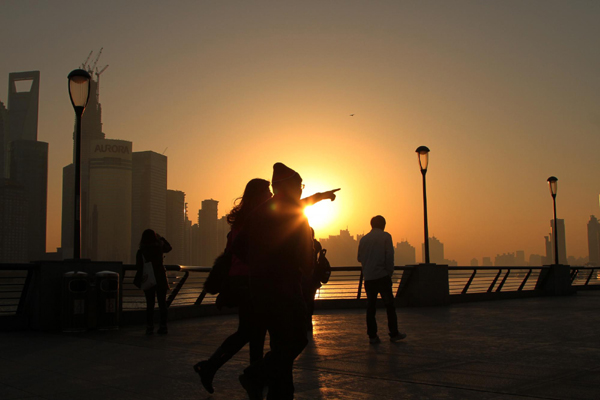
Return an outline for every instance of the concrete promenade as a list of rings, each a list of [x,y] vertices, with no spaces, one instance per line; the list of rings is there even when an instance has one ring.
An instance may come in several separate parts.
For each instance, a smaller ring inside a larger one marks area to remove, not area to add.
[[[296,399],[600,399],[600,291],[589,291],[566,297],[554,297],[469,303],[442,307],[397,309],[401,328],[409,335],[404,342],[392,343],[386,340],[385,309],[377,310],[382,344],[369,346],[363,310],[320,311],[314,318],[315,329],[309,345],[295,363]],[[248,359],[248,350],[244,349],[218,372],[214,383],[216,391],[213,396],[205,392],[192,368],[194,363],[209,356],[227,335],[235,330],[237,321],[232,315],[171,322],[168,336],[144,336],[144,326],[126,327],[116,331],[101,332],[95,331],[75,335],[56,333],[20,332],[0,333],[0,399],[129,399],[219,399],[234,400],[247,398],[237,379]]]

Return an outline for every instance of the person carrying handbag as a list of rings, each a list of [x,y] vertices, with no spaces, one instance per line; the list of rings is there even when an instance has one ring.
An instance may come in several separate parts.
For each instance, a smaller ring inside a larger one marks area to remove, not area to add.
[[[134,280],[134,285],[144,290],[146,301],[146,310],[147,322],[146,335],[152,335],[154,331],[154,317],[155,297],[158,302],[160,317],[160,325],[157,333],[162,334],[168,334],[167,323],[167,314],[166,295],[169,288],[166,272],[163,262],[164,254],[169,252],[173,249],[166,239],[157,234],[151,229],[146,229],[143,233],[136,256],[136,261],[137,271]],[[147,268],[151,266],[151,273],[144,272],[145,267]],[[155,285],[151,284],[152,276],[152,272],[154,276]]]

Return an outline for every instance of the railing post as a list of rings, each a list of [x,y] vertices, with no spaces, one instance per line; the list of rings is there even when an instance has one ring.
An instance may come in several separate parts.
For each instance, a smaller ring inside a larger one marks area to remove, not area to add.
[[[571,267],[568,265],[554,264],[549,266],[541,272],[536,285],[536,290],[541,290],[548,295],[568,295],[573,294],[577,291],[571,286]]]
[[[410,306],[434,306],[447,305],[449,302],[449,292],[448,269],[448,265],[424,264],[411,266],[412,272],[404,290],[404,294],[400,296],[400,301]]]
[[[357,294],[357,299],[359,299],[361,298],[361,294],[363,281],[363,274],[361,270],[360,279],[359,277],[359,282]]]
[[[183,276],[179,281],[176,287],[171,292],[166,302],[166,307],[170,307],[172,303],[185,283],[189,275],[189,271],[184,271],[184,275]]]

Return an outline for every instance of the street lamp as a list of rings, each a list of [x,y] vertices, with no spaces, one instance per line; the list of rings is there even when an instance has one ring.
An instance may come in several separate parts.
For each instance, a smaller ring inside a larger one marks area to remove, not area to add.
[[[557,178],[551,175],[547,180],[552,198],[553,198],[554,214],[554,250],[555,265],[559,265],[558,246],[558,229],[557,224],[556,205],[557,183]]]
[[[423,195],[424,213],[424,217],[425,255],[425,263],[430,264],[429,248],[428,231],[427,207],[426,190],[426,175],[428,164],[429,153],[430,149],[425,146],[421,146],[416,149],[418,156],[419,165],[421,170],[423,183]]]
[[[81,227],[80,218],[80,196],[81,186],[80,177],[81,135],[81,118],[89,99],[90,89],[90,83],[91,77],[89,73],[82,69],[76,69],[69,73],[68,78],[68,86],[70,99],[76,114],[75,156],[74,162],[75,172],[75,187],[74,210],[74,248],[73,259],[80,259],[80,253],[81,249],[80,240],[80,231]]]

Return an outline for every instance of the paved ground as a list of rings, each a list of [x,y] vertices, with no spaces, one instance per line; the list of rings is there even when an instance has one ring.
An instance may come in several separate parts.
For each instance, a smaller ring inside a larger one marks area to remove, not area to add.
[[[364,312],[359,310],[322,312],[314,317],[315,330],[309,345],[296,362],[295,379],[298,399],[524,399],[528,398],[559,399],[600,399],[600,292],[581,292],[577,295],[564,298],[543,298],[462,304],[443,308],[404,308],[398,310],[401,327],[409,336],[401,343],[382,342],[378,345],[369,345],[365,332]],[[234,400],[247,398],[236,380],[249,356],[246,348],[220,370],[215,380],[216,393],[212,396],[205,392],[192,368],[194,363],[208,356],[236,326],[236,320],[231,315],[172,322],[169,335],[145,337],[142,327],[128,327],[117,331],[88,333],[76,335],[25,332],[0,334],[0,399],[216,399]],[[382,308],[378,313],[380,330],[386,326],[385,313]]]

